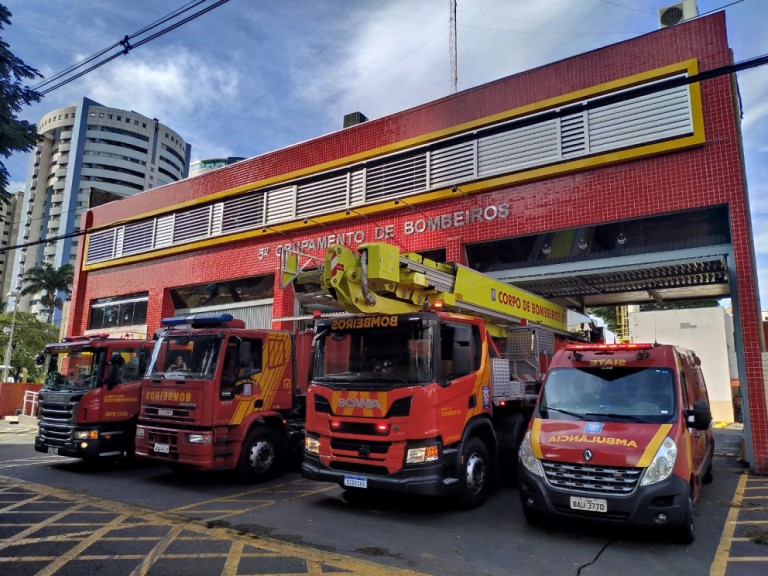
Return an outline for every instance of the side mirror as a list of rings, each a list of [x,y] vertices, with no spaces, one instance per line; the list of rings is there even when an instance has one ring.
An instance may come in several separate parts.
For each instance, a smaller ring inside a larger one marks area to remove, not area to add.
[[[707,430],[711,424],[712,420],[711,410],[707,402],[702,400],[694,401],[693,409],[685,410],[686,423],[689,427],[693,427],[697,430]]]
[[[45,361],[45,356],[42,352],[35,357],[35,364],[39,366],[43,365]]]

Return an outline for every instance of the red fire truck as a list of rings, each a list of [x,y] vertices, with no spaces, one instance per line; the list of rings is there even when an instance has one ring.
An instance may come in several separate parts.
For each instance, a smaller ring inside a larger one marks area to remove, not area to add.
[[[136,456],[163,462],[173,469],[225,470],[234,469],[247,481],[263,481],[276,475],[293,453],[300,457],[304,431],[305,403],[312,333],[299,334],[270,330],[247,329],[244,322],[227,314],[209,316],[197,315],[163,320],[164,329],[157,339],[142,387],[140,418],[137,429]]]
[[[432,262],[416,254],[400,254],[397,247],[382,242],[359,246],[359,255],[341,245],[329,248],[322,266],[321,284],[343,310],[357,315],[316,320],[312,379],[307,398],[307,416],[303,476],[309,479],[334,482],[349,490],[383,489],[437,496],[454,496],[468,509],[484,503],[491,484],[505,465],[514,471],[517,451],[525,429],[525,406],[536,397],[531,387],[542,369],[541,362],[552,356],[557,342],[566,336],[566,309],[462,266]],[[283,269],[298,268],[298,262],[285,258]]]
[[[45,375],[45,383],[39,394],[39,431],[35,438],[35,451],[91,460],[133,455],[133,442],[139,407],[140,381],[151,346],[151,341],[125,339],[110,339],[105,335],[68,337],[61,342],[47,345],[38,357],[38,364],[42,364]]]
[[[711,429],[712,418],[699,359],[693,352],[670,345],[630,343],[609,345],[569,345],[554,356],[520,453],[520,495],[525,515],[533,523],[552,517],[650,527],[672,531],[681,542],[690,544],[694,540],[693,509],[702,485],[711,482],[714,445]]]

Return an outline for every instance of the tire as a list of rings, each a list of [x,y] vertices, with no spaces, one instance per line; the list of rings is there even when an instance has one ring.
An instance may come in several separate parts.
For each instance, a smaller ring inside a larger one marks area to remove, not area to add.
[[[702,478],[702,484],[710,484],[714,481],[713,468],[713,463],[710,459],[707,469]]]
[[[684,520],[680,527],[678,529],[675,535],[675,540],[679,543],[685,545],[693,543],[695,539],[694,524],[694,508],[692,496],[689,494],[687,501]]]
[[[489,454],[486,444],[476,437],[471,437],[463,446],[460,461],[459,479],[461,488],[460,499],[460,504],[463,509],[467,510],[475,508],[483,504],[488,497],[491,471]]]
[[[284,444],[282,436],[274,430],[264,427],[258,427],[250,432],[244,442],[237,467],[237,473],[245,481],[255,483],[263,482],[272,479],[279,473],[283,463],[284,453]]]

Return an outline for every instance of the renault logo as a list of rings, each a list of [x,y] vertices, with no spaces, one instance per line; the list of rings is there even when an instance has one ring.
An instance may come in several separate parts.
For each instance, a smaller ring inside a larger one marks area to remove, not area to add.
[[[588,463],[593,458],[593,454],[591,450],[587,449],[583,452],[583,457]]]

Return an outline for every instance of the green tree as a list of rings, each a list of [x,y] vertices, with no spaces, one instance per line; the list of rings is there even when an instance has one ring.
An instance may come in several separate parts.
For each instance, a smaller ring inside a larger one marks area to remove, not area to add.
[[[35,69],[27,65],[10,51],[9,45],[0,38],[0,155],[6,159],[14,152],[32,151],[38,140],[36,125],[17,118],[23,106],[40,101],[41,94],[24,85],[22,80],[29,79],[42,78],[41,74]],[[10,195],[7,190],[9,175],[4,163],[0,159],[0,201],[6,205],[10,202]],[[11,12],[0,3],[0,32],[10,25]]]
[[[640,304],[640,312],[663,310],[673,310],[693,308],[714,307],[719,307],[719,302],[715,299],[704,299],[702,300],[696,300],[673,302],[660,304],[656,303]],[[610,306],[604,307],[596,307],[588,310],[588,314],[600,318],[608,330],[614,333],[618,332],[618,324],[616,307]]]
[[[22,295],[33,295],[43,292],[39,302],[48,308],[48,323],[52,323],[55,308],[62,308],[62,299],[56,296],[60,291],[68,295],[71,294],[71,287],[75,270],[71,264],[67,264],[55,269],[50,263],[46,262],[25,272],[22,278],[24,286],[21,292]]]
[[[59,329],[53,325],[44,323],[38,320],[35,315],[20,311],[17,311],[12,344],[11,358],[9,363],[13,368],[12,374],[18,382],[24,368],[28,369],[28,381],[40,381],[42,375],[35,362],[35,358],[43,349],[46,344],[59,341]],[[2,313],[0,317],[0,352],[4,363],[12,319],[12,313]]]

